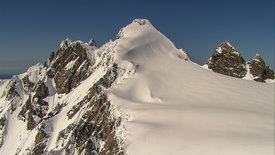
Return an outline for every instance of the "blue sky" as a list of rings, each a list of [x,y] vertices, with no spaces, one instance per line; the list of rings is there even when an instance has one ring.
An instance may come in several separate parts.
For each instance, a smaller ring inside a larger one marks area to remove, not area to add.
[[[213,51],[217,45],[226,40],[230,42],[244,57],[247,60],[251,60],[257,52],[263,57],[270,66],[274,69],[274,1],[272,0],[206,0],[150,1],[141,0],[137,1],[121,0],[112,1],[110,0],[65,0],[49,0],[45,1],[29,0],[24,1],[20,0],[1,1],[0,10],[0,74],[17,73],[26,71],[28,67],[39,62],[44,63],[49,56],[50,52],[56,51],[60,42],[68,37],[73,40],[82,40],[86,42],[93,38],[101,45],[110,40],[114,40],[119,29],[130,23],[134,18],[144,18],[149,19],[156,28],[165,35],[179,48],[183,48],[189,55],[193,61],[202,64],[211,56]]]

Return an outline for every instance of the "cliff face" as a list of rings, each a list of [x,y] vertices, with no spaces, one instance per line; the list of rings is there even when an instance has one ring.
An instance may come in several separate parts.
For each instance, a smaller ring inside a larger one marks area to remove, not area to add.
[[[273,80],[274,78],[274,73],[272,70],[264,61],[259,55],[256,55],[254,59],[248,62],[246,62],[239,52],[232,46],[226,41],[217,46],[214,52],[213,53],[212,57],[209,58],[206,63],[209,69],[210,69],[215,72],[234,77],[241,78],[246,78],[247,75],[251,75],[251,79],[252,79],[259,82],[265,82],[265,80],[269,79]]]
[[[272,79],[273,81],[274,77],[274,71],[267,65],[262,57],[258,54],[254,57],[254,59],[248,62],[249,67],[250,71],[251,75],[252,74],[255,81],[263,82],[267,79]]]
[[[224,42],[217,47],[216,48],[212,56],[206,63],[208,65],[209,69],[211,69],[215,72],[230,76],[234,77],[243,78],[246,74],[247,70],[246,69],[246,63],[244,59],[236,49],[231,46],[228,42]]]
[[[67,38],[60,45],[57,52],[52,52],[49,58],[43,65],[39,64],[32,67],[25,73],[13,77],[9,80],[1,81],[1,87],[0,110],[1,114],[0,123],[0,154],[8,152],[12,154],[58,154],[62,153],[69,154],[123,154],[120,140],[115,133],[117,128],[120,127],[122,121],[119,114],[113,115],[113,108],[106,94],[106,89],[109,89],[123,77],[133,74],[134,68],[119,67],[114,61],[115,55],[115,42],[111,41],[100,47],[92,40],[88,43],[77,41],[73,42]],[[19,139],[19,141],[13,145],[13,149],[8,149],[11,144],[12,139]],[[20,123],[20,128],[14,128]]]

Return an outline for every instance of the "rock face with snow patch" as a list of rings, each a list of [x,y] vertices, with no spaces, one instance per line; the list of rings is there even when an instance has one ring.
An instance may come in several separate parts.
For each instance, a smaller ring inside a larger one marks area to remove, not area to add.
[[[215,72],[230,76],[241,78],[243,78],[246,74],[246,63],[244,59],[237,50],[233,47],[226,41],[225,41],[218,46],[213,53],[212,57],[208,59],[209,60],[205,63],[207,64],[209,69],[213,70]]]
[[[58,154],[62,153],[67,154],[123,154],[122,148],[119,144],[121,140],[115,136],[115,130],[120,126],[121,118],[118,116],[114,116],[111,112],[112,109],[111,104],[106,94],[106,89],[108,89],[121,77],[131,73],[134,68],[130,70],[119,68],[114,60],[115,54],[115,43],[111,41],[100,47],[96,43],[93,39],[88,43],[80,41],[73,42],[69,39],[65,39],[60,45],[57,52],[52,52],[44,65],[38,64],[32,67],[25,73],[15,76],[11,79],[5,82],[1,81],[0,100],[0,154]],[[15,145],[9,141],[13,135],[19,140]],[[60,123],[68,123],[58,127],[54,122],[61,120]],[[21,124],[21,128],[13,127],[9,126]],[[89,80],[84,85],[80,83]],[[8,149],[10,145],[15,149]],[[7,128],[12,128],[12,130],[7,130]],[[23,146],[24,142],[28,144]],[[77,89],[77,91],[72,90]]]
[[[248,62],[249,66],[250,72],[253,76],[255,81],[263,82],[267,79],[272,79],[273,81],[274,77],[274,73],[272,69],[267,65],[262,57],[258,54],[256,54],[256,55],[253,60],[252,60]]]
[[[274,80],[274,71],[268,66],[260,55],[256,55],[252,61],[246,62],[239,52],[226,41],[217,46],[212,56],[207,60],[206,64],[208,68],[215,72],[234,77],[247,79],[252,80],[254,80],[258,82],[264,82],[268,79]]]
[[[49,59],[45,64],[46,67],[48,67],[47,75],[51,78],[54,78],[56,87],[58,93],[69,93],[71,89],[76,87],[79,82],[84,80],[85,79],[90,75],[89,71],[89,67],[93,65],[88,59],[85,47],[83,47],[83,43],[79,42],[73,43],[68,39],[64,41],[63,41],[61,45],[56,54],[52,53],[51,57]]]

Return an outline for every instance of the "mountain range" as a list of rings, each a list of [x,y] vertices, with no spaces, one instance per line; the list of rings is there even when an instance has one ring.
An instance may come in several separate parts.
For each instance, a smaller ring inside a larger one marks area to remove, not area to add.
[[[161,33],[147,19],[136,19],[119,31],[116,40],[108,42],[100,46],[92,39],[88,43],[67,39],[62,41],[56,52],[52,52],[44,64],[39,63],[31,67],[24,73],[14,76],[10,79],[0,81],[0,154],[81,154],[85,155],[108,154],[150,155],[185,154],[207,154],[211,155],[230,154],[274,154],[274,72],[257,53],[253,60],[246,62],[239,52],[226,41],[217,46],[213,53],[204,66],[192,62],[185,51],[177,48],[168,38]]]

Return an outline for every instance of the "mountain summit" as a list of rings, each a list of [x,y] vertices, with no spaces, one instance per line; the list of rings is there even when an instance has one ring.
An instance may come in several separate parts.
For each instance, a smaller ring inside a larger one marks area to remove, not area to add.
[[[242,78],[246,75],[246,71],[247,72],[245,67],[246,63],[244,59],[237,50],[226,41],[217,46],[211,58],[210,57],[206,63],[207,64],[209,69],[211,69],[215,72],[231,76],[235,77]]]
[[[226,76],[204,69],[190,60],[184,50],[176,48],[174,44],[165,36],[161,33],[146,19],[137,19],[120,30],[116,41],[110,41],[99,47],[92,40],[88,43],[67,39],[61,43],[56,52],[52,52],[50,56],[43,65],[39,63],[29,68],[25,73],[13,76],[10,80],[0,80],[0,154],[83,154],[120,155],[127,154],[132,155],[155,154],[161,155],[172,154],[231,154],[274,154],[274,83],[259,83]],[[237,66],[242,66],[243,62],[239,54],[229,43],[225,42],[217,50],[215,56],[224,53],[226,58],[234,56],[239,59]],[[251,64],[262,66],[257,57]],[[238,68],[239,72],[242,77],[244,72]],[[229,64],[234,60],[229,60]]]

